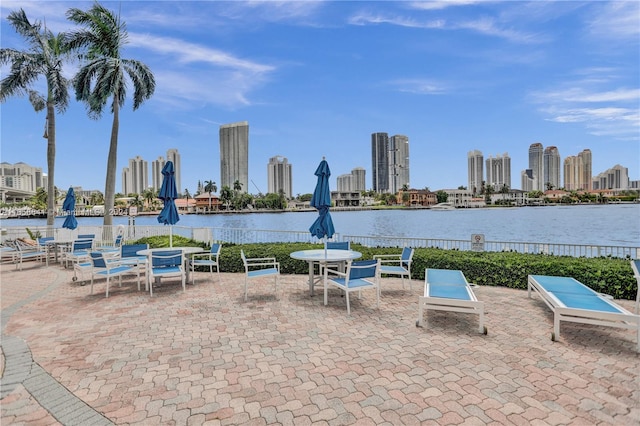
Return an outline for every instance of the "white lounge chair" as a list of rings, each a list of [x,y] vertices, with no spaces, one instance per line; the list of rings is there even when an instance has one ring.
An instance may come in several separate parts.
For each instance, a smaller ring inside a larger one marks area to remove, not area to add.
[[[432,269],[427,268],[425,271],[425,282],[424,295],[419,297],[419,310],[418,319],[416,326],[420,327],[423,326],[424,311],[433,310],[466,313],[470,313],[479,315],[479,332],[487,335],[487,328],[484,324],[484,302],[478,301],[471,287],[462,272],[458,270]]]
[[[538,293],[542,299],[553,312],[554,316],[554,327],[551,337],[552,342],[560,337],[560,321],[606,326],[636,330],[637,334],[637,350],[640,351],[640,315],[633,314],[616,304],[607,296],[595,291],[573,278],[567,277],[536,275],[528,275],[528,294],[530,298],[532,290]]]
[[[336,287],[345,292],[348,316],[350,313],[350,304],[349,293],[357,291],[360,297],[361,290],[370,289],[376,290],[376,306],[379,307],[380,291],[379,283],[380,271],[380,260],[365,260],[363,261],[347,261],[346,271],[342,272],[338,270],[329,268],[324,268],[324,305],[328,305],[328,285]]]
[[[277,262],[275,257],[261,258],[247,258],[242,249],[241,252],[241,256],[245,269],[245,289],[244,300],[247,301],[248,287],[248,281],[251,279],[262,278],[272,276],[274,277],[275,294],[277,299],[278,291],[278,281],[280,273],[280,264]]]

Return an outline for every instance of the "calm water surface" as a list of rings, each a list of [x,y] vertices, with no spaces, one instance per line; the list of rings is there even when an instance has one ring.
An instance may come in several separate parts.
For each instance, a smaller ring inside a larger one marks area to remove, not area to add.
[[[470,240],[471,234],[484,234],[487,241],[505,241],[628,246],[640,246],[640,204],[597,206],[564,206],[474,209],[459,209],[451,211],[413,210],[390,210],[339,212],[331,212],[336,231],[342,235],[391,236],[443,239]],[[181,215],[177,226],[194,227],[222,227],[279,230],[306,231],[317,216],[317,212],[281,213],[229,214],[201,215]],[[2,227],[18,226],[23,227],[46,225],[46,219],[11,219],[2,221]],[[79,225],[102,225],[102,217],[78,217]],[[136,225],[158,225],[155,216],[140,216],[136,218]],[[127,217],[114,217],[114,224],[127,224]],[[61,227],[63,219],[57,218],[55,227]]]

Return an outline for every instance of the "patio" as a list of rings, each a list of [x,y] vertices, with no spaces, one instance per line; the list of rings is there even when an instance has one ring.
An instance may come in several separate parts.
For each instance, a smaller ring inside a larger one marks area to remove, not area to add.
[[[167,283],[155,290],[153,298],[137,289],[135,278],[125,280],[122,288],[113,285],[108,300],[104,296],[104,281],[98,281],[95,294],[70,280],[74,272],[56,266],[46,267],[30,262],[19,272],[11,265],[1,265],[3,370],[1,422],[8,424],[131,424],[428,424],[599,424],[636,425],[640,419],[640,375],[633,331],[563,323],[560,342],[551,342],[552,313],[539,298],[527,299],[527,291],[483,286],[474,290],[479,300],[485,301],[488,336],[477,333],[477,316],[442,312],[428,313],[428,328],[416,328],[417,302],[423,282],[413,281],[413,291],[402,290],[401,279],[383,278],[379,310],[372,295],[353,297],[351,317],[346,315],[345,301],[333,290],[327,307],[319,296],[309,297],[306,275],[282,275],[276,300],[270,281],[250,287],[248,302],[243,302],[243,275],[222,273],[219,281],[200,271],[196,286],[188,285],[184,294],[179,284]],[[7,378],[24,377],[8,389]],[[619,304],[632,311],[634,302],[623,300]]]

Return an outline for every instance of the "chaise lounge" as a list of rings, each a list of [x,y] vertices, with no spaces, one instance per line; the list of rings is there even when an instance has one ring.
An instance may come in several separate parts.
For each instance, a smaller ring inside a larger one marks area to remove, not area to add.
[[[419,297],[419,312],[416,326],[423,327],[424,310],[436,310],[465,313],[470,313],[479,315],[479,332],[487,335],[487,328],[484,324],[484,302],[478,301],[471,287],[462,272],[457,270],[433,269],[427,268],[425,271],[425,282],[424,295]]]
[[[606,326],[637,330],[637,350],[640,351],[640,316],[632,314],[612,301],[609,297],[595,291],[573,278],[567,277],[536,275],[528,275],[528,296],[531,297],[532,290],[538,293],[542,299],[553,312],[554,316],[554,327],[551,337],[552,342],[560,337],[560,321]]]

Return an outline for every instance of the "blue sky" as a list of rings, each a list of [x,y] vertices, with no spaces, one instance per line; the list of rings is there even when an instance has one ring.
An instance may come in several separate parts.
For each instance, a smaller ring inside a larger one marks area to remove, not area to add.
[[[116,191],[121,191],[121,170],[138,154],[150,163],[171,148],[180,150],[182,165],[182,186],[195,193],[198,180],[220,182],[219,125],[247,120],[250,127],[249,180],[251,193],[267,192],[266,166],[269,158],[281,154],[293,165],[293,194],[312,193],[315,183],[313,172],[324,155],[331,166],[333,189],[336,177],[360,166],[367,170],[367,188],[371,187],[370,133],[403,134],[409,136],[411,187],[436,190],[467,185],[467,152],[477,149],[487,156],[508,153],[511,158],[512,187],[520,189],[520,172],[528,166],[528,147],[533,142],[557,146],[562,159],[588,148],[593,154],[594,175],[618,164],[628,168],[631,180],[640,178],[640,2],[570,1],[501,2],[460,0],[444,2],[344,1],[236,1],[232,2],[144,1],[100,2],[113,11],[119,11],[130,35],[122,56],[143,61],[153,70],[157,84],[155,95],[134,113],[130,95],[121,113]],[[83,106],[73,99],[67,111],[57,117],[56,185],[62,188],[72,185],[103,191],[112,116],[107,113],[98,121],[89,119]],[[13,98],[1,105],[1,160],[11,163],[22,161],[46,169],[46,141],[43,136],[45,112],[35,113],[26,98]],[[91,1],[1,1],[1,46],[22,49],[26,46],[5,19],[10,11],[22,7],[31,21],[43,20],[55,33],[73,28],[64,15],[69,7],[90,8]],[[65,71],[70,78],[76,71],[70,65]]]

